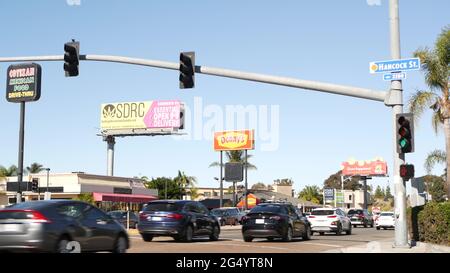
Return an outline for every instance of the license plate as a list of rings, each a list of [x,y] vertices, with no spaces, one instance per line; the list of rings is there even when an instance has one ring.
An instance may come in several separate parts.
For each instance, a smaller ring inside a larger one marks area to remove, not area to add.
[[[264,224],[264,219],[256,219],[255,222],[257,224]]]
[[[18,224],[3,224],[1,225],[0,226],[0,232],[21,232],[22,230],[22,225]]]
[[[151,217],[151,221],[161,221],[162,219],[162,217]]]

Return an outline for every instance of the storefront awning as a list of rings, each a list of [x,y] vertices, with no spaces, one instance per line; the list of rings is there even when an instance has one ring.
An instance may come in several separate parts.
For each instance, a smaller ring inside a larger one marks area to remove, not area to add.
[[[98,193],[94,192],[93,195],[94,201],[100,202],[103,201],[117,202],[138,203],[145,203],[154,200],[158,199],[158,198],[154,196],[142,195],[122,194],[102,193]]]

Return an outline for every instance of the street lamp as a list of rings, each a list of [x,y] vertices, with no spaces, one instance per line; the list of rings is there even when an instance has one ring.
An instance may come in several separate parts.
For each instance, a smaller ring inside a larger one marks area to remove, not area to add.
[[[50,168],[45,168],[45,169],[47,172],[47,183],[46,192],[50,191],[49,190],[49,174]]]

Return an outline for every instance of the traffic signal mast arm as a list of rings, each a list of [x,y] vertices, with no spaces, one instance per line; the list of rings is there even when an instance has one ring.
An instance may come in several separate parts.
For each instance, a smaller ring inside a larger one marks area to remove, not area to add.
[[[283,77],[252,73],[226,69],[201,66],[195,66],[195,73],[211,75],[252,81],[311,90],[367,99],[381,102],[385,102],[388,92],[384,91],[379,91],[363,88],[326,83]],[[175,70],[179,70],[180,63],[133,58],[117,56],[99,55],[80,55],[80,61],[99,61],[123,63],[161,68]],[[64,61],[64,55],[57,55],[55,56],[42,56],[20,57],[0,57],[0,62],[42,61]]]

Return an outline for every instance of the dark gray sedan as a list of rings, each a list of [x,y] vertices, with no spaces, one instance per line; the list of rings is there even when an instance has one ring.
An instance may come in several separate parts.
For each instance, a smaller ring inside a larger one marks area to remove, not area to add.
[[[0,210],[0,250],[15,251],[61,252],[86,252],[109,251],[123,253],[129,248],[129,240],[128,235],[124,227],[114,220],[104,212],[94,206],[80,201],[64,200],[50,200],[46,201],[33,201],[16,204],[4,209]]]

